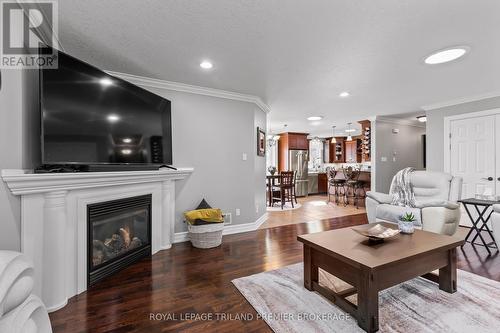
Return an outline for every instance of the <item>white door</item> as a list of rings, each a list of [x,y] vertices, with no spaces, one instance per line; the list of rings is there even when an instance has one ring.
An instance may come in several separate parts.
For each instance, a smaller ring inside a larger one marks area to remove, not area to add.
[[[462,198],[472,198],[477,194],[482,194],[489,190],[492,195],[500,194],[500,185],[495,185],[499,182],[497,179],[500,175],[496,173],[495,167],[497,158],[500,162],[500,157],[496,150],[500,149],[500,145],[496,145],[495,130],[495,123],[500,121],[500,116],[494,115],[466,119],[452,120],[450,124],[450,150],[450,170],[452,175],[457,176],[461,176],[463,179]]]

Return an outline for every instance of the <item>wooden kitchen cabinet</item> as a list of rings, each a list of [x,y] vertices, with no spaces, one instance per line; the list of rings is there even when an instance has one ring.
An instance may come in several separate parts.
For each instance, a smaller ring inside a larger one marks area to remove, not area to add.
[[[328,185],[327,174],[325,173],[319,173],[318,176],[318,193],[327,193],[328,189]]]
[[[329,163],[342,163],[346,162],[345,145],[345,137],[336,137],[336,143],[330,143],[330,159]]]
[[[278,142],[278,171],[288,171],[288,166],[289,150],[309,150],[309,140],[307,139],[308,133],[297,133],[288,132],[279,134],[281,139]]]
[[[361,163],[362,161],[361,139],[357,138],[353,138],[353,140],[351,141],[346,141],[345,144],[345,162],[348,163]]]

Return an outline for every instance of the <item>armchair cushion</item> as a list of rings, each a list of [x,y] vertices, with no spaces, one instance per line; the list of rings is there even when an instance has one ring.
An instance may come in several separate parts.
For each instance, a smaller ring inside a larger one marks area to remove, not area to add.
[[[398,223],[399,217],[404,214],[408,212],[409,213],[413,213],[416,219],[414,225],[418,226],[422,225],[421,214],[421,209],[417,208],[404,207],[388,204],[379,204],[376,209],[376,218],[395,223]]]
[[[390,204],[392,201],[392,196],[388,194],[377,192],[372,191],[368,191],[366,194],[366,196],[373,199],[379,203],[384,204]]]
[[[458,203],[452,202],[445,200],[435,200],[432,199],[428,200],[417,200],[416,203],[416,207],[418,208],[437,207],[441,207],[449,209],[457,209],[461,206]]]

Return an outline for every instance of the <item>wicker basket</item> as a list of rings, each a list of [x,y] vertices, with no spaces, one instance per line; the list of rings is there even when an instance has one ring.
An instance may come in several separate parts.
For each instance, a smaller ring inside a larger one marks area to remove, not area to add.
[[[192,225],[188,224],[188,235],[191,242],[194,247],[199,248],[211,248],[216,247],[220,245],[222,241],[222,236],[224,225],[224,223],[215,223],[217,224],[199,225]]]

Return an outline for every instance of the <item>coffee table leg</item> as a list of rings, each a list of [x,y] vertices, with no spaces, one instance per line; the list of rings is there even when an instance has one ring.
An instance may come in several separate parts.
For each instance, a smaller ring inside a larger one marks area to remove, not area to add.
[[[358,304],[358,315],[357,317],[358,325],[362,328],[367,332],[374,332],[378,331],[379,327],[378,320],[378,291],[375,287],[372,274],[368,271],[364,271],[361,276],[360,283],[358,290],[357,298]]]
[[[444,268],[439,269],[439,288],[444,291],[451,293],[456,292],[457,288],[457,279],[456,256],[456,249],[452,249],[448,251],[448,262],[447,266],[443,267]]]
[[[313,282],[318,282],[318,267],[313,265],[312,262],[312,248],[305,244],[303,249],[304,253],[304,284],[305,288],[311,291],[313,290]]]

